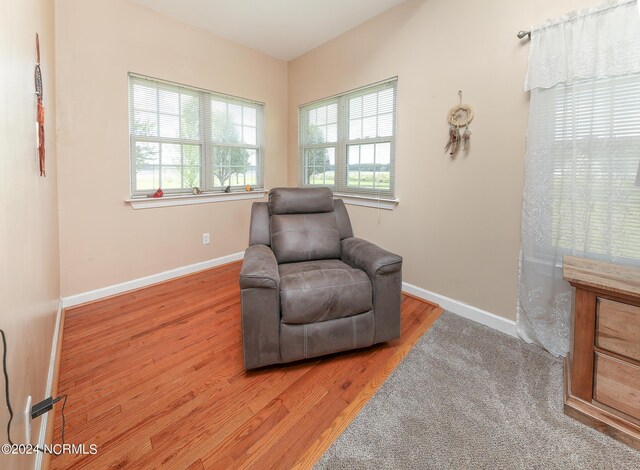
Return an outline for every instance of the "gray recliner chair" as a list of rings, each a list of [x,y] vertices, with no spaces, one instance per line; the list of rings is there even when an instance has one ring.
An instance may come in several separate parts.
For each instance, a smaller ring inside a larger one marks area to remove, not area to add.
[[[240,276],[244,365],[247,370],[278,363],[283,363],[368,346],[400,337],[401,281],[402,258],[362,239],[354,238],[349,217],[342,199],[335,200],[329,188],[276,188],[269,191],[269,203],[259,202],[252,205],[249,247],[246,251]]]

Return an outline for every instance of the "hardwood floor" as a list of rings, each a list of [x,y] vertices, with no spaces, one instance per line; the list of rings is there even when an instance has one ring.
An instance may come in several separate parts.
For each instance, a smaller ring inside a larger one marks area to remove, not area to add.
[[[402,313],[402,334],[399,340],[366,349],[245,373],[242,362],[239,275],[241,263],[237,262],[66,311],[60,367],[58,393],[67,395],[65,437],[67,443],[97,445],[97,455],[61,455],[50,460],[53,469],[80,468],[161,468],[190,469],[215,468],[307,468],[313,465],[442,312],[439,307],[403,294]],[[61,443],[61,417],[56,409],[54,442]]]

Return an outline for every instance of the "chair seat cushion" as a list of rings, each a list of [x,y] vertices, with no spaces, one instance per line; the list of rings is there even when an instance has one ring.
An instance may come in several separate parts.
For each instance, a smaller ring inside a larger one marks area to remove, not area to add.
[[[363,271],[353,268],[339,260],[321,260],[307,262],[283,264],[279,266],[280,280],[280,297],[283,323],[292,324],[306,324],[347,317],[367,312],[372,309],[372,286],[368,275]]]

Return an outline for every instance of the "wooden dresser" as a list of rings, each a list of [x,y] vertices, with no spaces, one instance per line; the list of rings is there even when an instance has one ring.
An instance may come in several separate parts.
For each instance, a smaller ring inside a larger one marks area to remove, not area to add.
[[[563,268],[564,278],[575,288],[574,311],[572,316],[571,351],[565,361],[565,389],[564,410],[566,414],[640,450],[640,269],[580,258],[565,256]]]

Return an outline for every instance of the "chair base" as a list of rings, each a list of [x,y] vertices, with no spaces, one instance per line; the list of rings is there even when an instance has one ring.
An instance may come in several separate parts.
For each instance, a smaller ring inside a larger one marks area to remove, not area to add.
[[[281,324],[280,333],[280,350],[282,362],[290,362],[302,359],[310,358],[347,350],[371,346],[374,340],[375,326],[373,311],[367,312],[349,317],[308,324]]]

